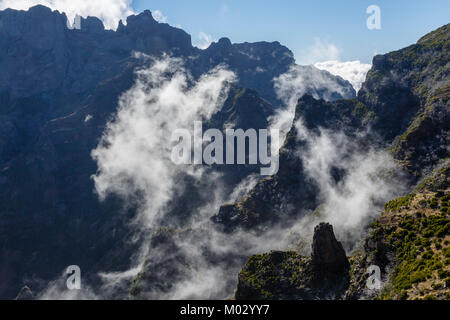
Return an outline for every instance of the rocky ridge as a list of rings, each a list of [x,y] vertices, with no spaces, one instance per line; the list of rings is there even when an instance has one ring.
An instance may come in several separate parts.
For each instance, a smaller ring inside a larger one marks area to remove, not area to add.
[[[367,143],[390,149],[400,168],[408,172],[410,194],[386,203],[384,212],[369,226],[367,234],[349,258],[350,270],[345,275],[349,280],[339,297],[335,297],[333,289],[329,291],[331,299],[449,299],[448,279],[450,264],[448,253],[450,230],[448,207],[448,188],[449,122],[450,106],[448,100],[449,73],[450,25],[446,25],[421,38],[416,45],[381,56],[376,56],[357,99],[328,102],[307,96],[299,100],[296,112],[296,119],[302,119],[305,127],[313,132],[323,128],[334,131],[341,131],[354,139],[363,136],[361,148],[365,148]],[[297,277],[287,283],[284,278],[274,278],[271,273],[266,274],[265,264],[254,264],[270,254],[252,257],[241,272],[236,298],[279,299],[313,299],[317,297],[297,294],[298,284],[310,278],[311,269],[305,269],[297,253],[276,253],[285,258],[276,271],[281,274],[288,271]],[[260,219],[261,209],[248,205],[269,197],[283,198],[297,188],[296,183],[278,188],[268,188],[267,179],[260,182],[242,202],[222,207],[221,214],[232,218],[215,220],[227,227],[227,221],[233,221],[233,228],[249,228],[247,216],[257,217],[250,227],[265,225],[266,221],[274,221],[271,217]],[[280,162],[280,173],[270,180],[281,181],[294,174],[301,177],[301,165],[298,161]],[[380,267],[382,279],[380,290],[368,289],[367,282],[369,277],[368,268],[374,265]],[[289,133],[282,153],[288,154],[302,146],[298,141],[296,129],[294,126]],[[278,286],[283,286],[282,292],[275,291]],[[324,260],[317,265],[325,267]],[[341,252],[337,246],[334,252]],[[255,291],[261,294],[252,295]]]
[[[420,179],[430,173],[432,169],[449,156],[450,105],[448,99],[450,48],[450,25],[446,25],[424,37],[416,44],[404,49],[381,56],[376,56],[372,67],[356,99],[330,101],[318,100],[307,94],[298,101],[293,125],[280,152],[280,171],[275,175],[260,181],[247,197],[237,203],[224,205],[213,220],[229,232],[238,229],[262,228],[297,215],[301,207],[303,212],[317,208],[317,186],[305,176],[302,163],[297,154],[305,147],[305,141],[298,138],[296,124],[299,119],[309,132],[316,133],[323,129],[333,132],[343,132],[361,151],[369,146],[390,149],[393,157],[407,173],[410,187]]]

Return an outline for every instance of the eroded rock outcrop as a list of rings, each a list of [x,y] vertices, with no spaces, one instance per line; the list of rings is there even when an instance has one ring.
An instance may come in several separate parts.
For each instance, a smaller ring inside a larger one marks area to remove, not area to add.
[[[322,223],[315,227],[312,245],[312,252],[311,256],[313,269],[314,273],[327,278],[332,277],[339,277],[349,271],[349,263],[344,249],[341,243],[336,240],[333,230],[333,227],[327,223]]]
[[[239,282],[235,296],[237,300],[252,299],[298,299],[302,300],[319,299],[342,299],[349,282],[349,270],[350,266],[341,243],[336,240],[332,226],[326,223],[322,223],[315,228],[312,246],[312,257],[304,257],[295,252],[285,252],[275,251],[267,254],[252,256],[239,274]]]

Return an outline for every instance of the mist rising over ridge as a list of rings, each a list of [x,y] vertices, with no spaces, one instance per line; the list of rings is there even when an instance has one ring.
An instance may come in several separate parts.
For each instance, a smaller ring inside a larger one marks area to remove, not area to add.
[[[234,43],[223,37],[202,50],[192,45],[191,36],[181,29],[157,21],[149,10],[128,17],[109,31],[97,17],[82,18],[70,28],[65,14],[39,5],[24,11],[8,9],[0,11],[0,228],[0,299],[24,298],[51,299],[216,299],[237,298],[352,299],[381,297],[396,298],[422,296],[418,284],[440,299],[446,296],[448,236],[449,85],[449,24],[437,29],[407,48],[374,57],[372,66],[332,61],[314,66],[298,66],[290,49],[277,42]],[[261,164],[174,163],[170,158],[172,132],[182,128],[195,137],[195,122],[222,134],[229,129],[255,130],[280,129],[279,171],[271,176],[260,176]],[[367,293],[364,280],[367,265],[380,265],[386,290]],[[67,290],[65,269],[74,264],[83,271],[83,289],[78,291]],[[350,77],[352,83],[321,68]],[[418,261],[427,267],[420,269],[414,262]]]
[[[13,298],[25,282],[38,291],[45,285],[45,280],[54,279],[66,266],[68,260],[76,260],[87,274],[90,270],[101,271],[127,270],[130,258],[137,249],[128,225],[135,215],[136,206],[124,204],[118,197],[111,195],[103,202],[99,202],[91,176],[99,170],[90,152],[97,147],[108,122],[115,116],[121,95],[136,83],[136,70],[148,67],[148,62],[137,52],[158,58],[166,54],[174,58],[182,59],[185,67],[194,79],[222,64],[236,74],[236,82],[226,102],[227,113],[214,119],[217,126],[231,120],[241,123],[251,123],[254,115],[244,111],[248,101],[263,111],[256,125],[267,125],[269,116],[280,104],[273,87],[273,79],[292,68],[294,61],[291,51],[277,42],[232,44],[226,37],[204,50],[192,47],[190,35],[180,29],[156,22],[149,10],[130,17],[114,31],[104,29],[102,22],[95,17],[81,18],[80,29],[68,29],[65,14],[38,5],[26,11],[8,10],[0,11],[0,67],[2,71],[0,75],[0,159],[1,215],[4,222],[1,227],[3,266],[5,280],[0,291],[1,296]],[[327,73],[321,73],[323,81],[305,81],[305,90],[318,97],[326,96],[332,98],[353,97],[355,93],[350,83]],[[232,186],[251,172],[227,169]],[[184,200],[171,203],[175,212],[187,205],[193,211],[195,201],[187,204]],[[309,66],[297,75],[314,80],[309,74]],[[30,230],[23,233],[10,233],[19,225]],[[122,249],[113,250],[114,244],[120,244]],[[51,261],[48,267],[43,264],[44,259]]]

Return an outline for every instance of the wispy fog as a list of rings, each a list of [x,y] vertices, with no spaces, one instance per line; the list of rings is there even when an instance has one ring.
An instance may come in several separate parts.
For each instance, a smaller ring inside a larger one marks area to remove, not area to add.
[[[138,207],[137,218],[128,225],[141,238],[142,244],[128,270],[112,273],[105,272],[100,274],[103,284],[95,290],[86,286],[73,297],[60,292],[61,280],[48,287],[42,298],[111,298],[119,290],[128,292],[131,280],[144,269],[153,277],[139,297],[155,299],[222,299],[232,297],[236,287],[238,274],[249,256],[274,250],[296,250],[308,254],[313,229],[316,224],[323,221],[331,222],[341,240],[345,240],[348,248],[359,240],[367,223],[380,212],[382,204],[400,190],[398,183],[385,178],[394,167],[389,155],[382,150],[363,148],[342,133],[323,130],[318,133],[307,132],[300,119],[295,125],[301,140],[306,141],[306,147],[298,152],[298,160],[303,162],[307,176],[314,180],[320,188],[321,207],[312,214],[299,211],[298,218],[288,229],[274,226],[261,233],[246,232],[241,230],[228,234],[219,231],[210,219],[224,203],[233,203],[247,194],[261,177],[254,174],[243,180],[231,193],[224,190],[221,174],[193,165],[175,166],[170,159],[171,132],[178,128],[190,129],[195,121],[208,119],[219,110],[227,96],[228,83],[237,79],[225,66],[216,67],[196,80],[184,68],[182,60],[166,56],[160,59],[139,55],[149,66],[138,70],[136,84],[121,96],[117,114],[108,125],[98,146],[91,154],[98,164],[98,173],[93,177],[96,189],[101,200],[113,193]],[[291,127],[297,100],[312,88],[328,87],[330,92],[341,90],[319,70],[308,73],[307,80],[301,69],[294,66],[285,74],[273,80],[276,90],[285,107],[271,119],[270,127],[281,128],[284,133]],[[187,175],[202,185],[209,186],[203,190],[208,200],[193,212],[183,228],[170,236],[170,245],[151,247],[149,235],[164,226],[173,227],[168,216],[168,204],[176,193],[190,191],[177,179],[181,175]],[[336,171],[343,173],[339,181],[332,172]],[[118,298],[129,298],[126,294]]]
[[[226,83],[234,81],[234,74],[222,67],[218,67],[205,74],[196,83],[184,68],[181,59],[166,57],[158,61],[144,56],[152,66],[137,71],[138,79],[135,85],[120,97],[119,109],[115,118],[108,126],[97,149],[93,150],[92,154],[98,165],[98,172],[94,177],[96,190],[102,200],[108,193],[115,193],[129,200],[140,201],[139,205],[140,209],[139,222],[141,226],[152,227],[160,223],[164,216],[164,210],[176,187],[175,180],[180,171],[193,175],[202,175],[194,168],[175,165],[171,160],[172,132],[179,128],[192,129],[194,122],[210,118],[222,105],[227,95]],[[136,194],[141,195],[137,200]]]
[[[298,134],[298,139],[307,142],[305,149],[299,151],[298,155],[302,161],[306,174],[316,182],[320,189],[320,197],[321,205],[312,216],[307,218],[310,229],[322,221],[331,223],[342,240],[351,245],[356,243],[363,235],[368,223],[382,212],[384,204],[404,191],[402,181],[396,173],[396,166],[390,154],[385,150],[368,146],[359,139],[364,140],[364,132],[360,137],[350,138],[342,132],[334,132],[322,129],[317,133],[306,130],[301,118],[295,124]]]
[[[313,64],[316,68],[327,71],[334,75],[339,76],[348,81],[349,81],[357,92],[359,91],[365,79],[368,72],[372,66],[371,64],[365,64],[358,61],[352,61],[342,62],[333,60],[331,61],[320,62]]]

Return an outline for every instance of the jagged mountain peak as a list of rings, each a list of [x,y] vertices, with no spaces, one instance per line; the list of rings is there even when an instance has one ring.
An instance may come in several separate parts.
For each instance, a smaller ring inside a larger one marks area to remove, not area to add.
[[[131,15],[127,17],[127,29],[129,29],[135,31],[141,29],[141,33],[148,29],[159,24],[154,18],[150,10],[146,10],[136,15]]]
[[[231,47],[232,45],[232,43],[230,39],[226,37],[221,37],[223,38],[220,38],[218,42],[216,43],[222,47],[227,48],[227,47]]]
[[[8,9],[0,12],[0,46],[4,49],[0,53],[0,67],[4,71],[0,75],[0,93],[7,91],[10,96],[15,97],[31,96],[43,92],[53,92],[59,90],[65,93],[86,94],[92,91],[99,82],[119,75],[123,69],[122,63],[133,63],[133,52],[142,52],[148,55],[160,55],[164,53],[185,59],[194,76],[199,76],[218,65],[225,65],[237,74],[239,85],[257,90],[260,95],[277,107],[280,103],[274,89],[273,79],[288,71],[295,62],[293,53],[278,42],[264,42],[233,44],[229,38],[222,38],[204,51],[192,46],[191,36],[183,30],[155,20],[149,10],[128,17],[126,25],[120,22],[117,31],[105,30],[102,21],[95,17],[81,18],[81,30],[68,28],[66,15],[42,6],[37,6],[25,11]],[[348,97],[352,92],[350,84],[338,80],[326,72],[325,77],[342,89],[343,94],[332,94],[333,99]],[[314,74],[312,70],[304,68],[302,72]],[[313,81],[314,76],[306,76],[307,81]]]
[[[105,30],[103,22],[99,19],[99,18],[90,16],[86,18],[81,18],[81,30],[89,32],[102,32]]]
[[[315,227],[312,245],[312,257],[303,256],[293,251],[286,252],[274,251],[266,254],[251,256],[240,273],[235,298],[239,300],[256,299],[288,299],[293,300],[329,299],[342,297],[348,285],[349,276],[348,274],[350,266],[344,250],[340,242],[336,240],[332,226],[327,223],[321,223]]]
[[[337,241],[331,224],[327,223],[321,223],[315,227],[312,245],[312,251],[311,256],[314,269],[320,274],[338,274],[344,270],[349,268],[349,263],[347,259],[345,251],[341,243]]]

